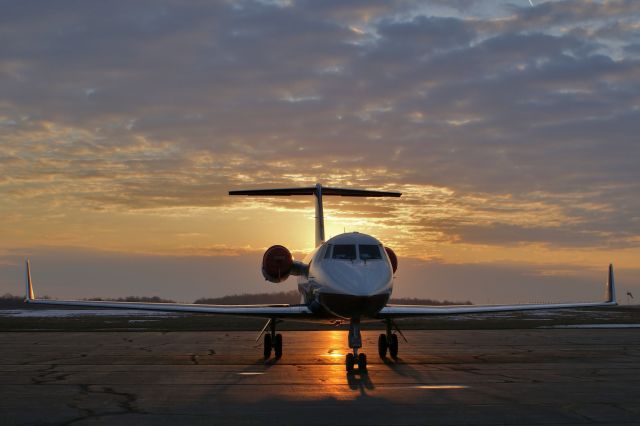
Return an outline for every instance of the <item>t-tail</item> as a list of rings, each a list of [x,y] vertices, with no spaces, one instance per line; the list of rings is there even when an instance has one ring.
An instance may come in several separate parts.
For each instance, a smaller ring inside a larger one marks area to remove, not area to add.
[[[243,190],[229,191],[229,195],[268,196],[313,195],[315,200],[315,246],[317,247],[325,241],[325,234],[322,196],[370,197],[401,197],[401,192],[376,191],[356,189],[351,189],[324,187],[319,183],[312,187],[276,189]]]

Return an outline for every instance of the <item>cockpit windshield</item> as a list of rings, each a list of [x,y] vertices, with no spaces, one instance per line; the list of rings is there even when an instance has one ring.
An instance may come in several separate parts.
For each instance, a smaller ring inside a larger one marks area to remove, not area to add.
[[[359,245],[359,252],[361,260],[382,259],[380,249],[378,245]]]
[[[332,257],[333,259],[352,260],[356,259],[356,249],[355,245],[339,244],[333,245],[333,250]]]

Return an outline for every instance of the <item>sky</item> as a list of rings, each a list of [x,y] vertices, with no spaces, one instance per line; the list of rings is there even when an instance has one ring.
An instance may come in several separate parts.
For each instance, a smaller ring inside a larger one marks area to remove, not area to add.
[[[479,0],[381,1],[47,1],[2,1],[0,67],[0,293],[23,294],[24,257],[31,257],[36,292],[56,297],[155,295],[183,301],[238,293],[294,290],[294,278],[276,286],[262,280],[260,256],[269,245],[284,244],[300,259],[314,247],[313,200],[303,197],[261,199],[227,196],[228,190],[322,185],[402,191],[401,199],[360,199],[324,198],[327,235],[356,231],[371,233],[397,252],[400,260],[394,295],[492,303],[600,299],[608,263],[615,264],[620,292],[640,292],[640,2],[634,0],[500,1]]]

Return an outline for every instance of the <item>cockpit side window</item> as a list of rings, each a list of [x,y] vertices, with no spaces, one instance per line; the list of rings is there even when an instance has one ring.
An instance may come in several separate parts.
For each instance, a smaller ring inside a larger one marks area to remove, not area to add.
[[[360,259],[363,260],[382,259],[380,249],[378,245],[359,245],[359,249]]]
[[[328,259],[331,258],[331,252],[332,246],[331,244],[327,244],[325,249],[324,258],[324,259]]]
[[[332,257],[333,259],[352,260],[356,259],[356,249],[355,245],[337,244],[333,247],[333,252]]]

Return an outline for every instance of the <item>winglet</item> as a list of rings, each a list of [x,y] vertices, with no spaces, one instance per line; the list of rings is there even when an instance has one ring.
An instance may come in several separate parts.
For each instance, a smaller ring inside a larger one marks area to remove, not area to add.
[[[30,270],[30,260],[27,258],[25,262],[26,264],[26,289],[25,302],[28,302],[35,299]]]
[[[606,287],[606,293],[605,295],[608,303],[617,304],[616,293],[614,279],[613,265],[610,263],[609,268],[608,279]]]

